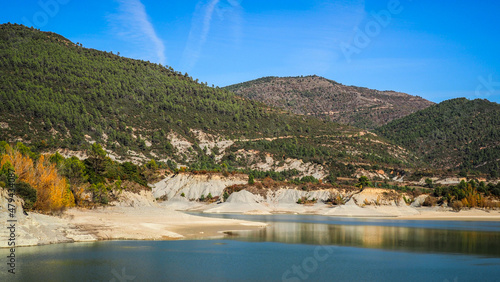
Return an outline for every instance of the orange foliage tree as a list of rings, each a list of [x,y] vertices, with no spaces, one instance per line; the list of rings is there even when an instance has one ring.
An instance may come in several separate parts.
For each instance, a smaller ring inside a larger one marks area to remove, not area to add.
[[[469,182],[464,190],[465,196],[462,200],[462,204],[466,207],[467,207],[471,208],[480,206],[480,205],[483,201],[481,194],[477,192],[476,188],[472,187],[472,186]]]
[[[50,163],[48,157],[42,156],[34,163],[30,157],[22,154],[16,150],[10,149],[1,158],[0,164],[2,167],[5,163],[10,162],[14,168],[16,174],[19,178],[19,180],[30,184],[37,192],[37,200],[33,208],[43,211],[55,211],[67,207],[71,207],[75,205],[74,197],[65,178],[58,175],[55,164]]]

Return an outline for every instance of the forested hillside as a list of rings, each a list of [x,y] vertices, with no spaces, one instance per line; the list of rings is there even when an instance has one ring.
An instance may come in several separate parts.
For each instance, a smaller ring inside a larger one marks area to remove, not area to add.
[[[59,35],[14,24],[0,24],[0,139],[10,143],[22,141],[36,151],[60,149],[83,151],[90,148],[91,143],[96,142],[103,145],[107,152],[141,161],[152,159],[175,162],[202,169],[217,167],[224,161],[226,166],[248,166],[253,162],[244,158],[244,152],[262,153],[269,152],[278,161],[291,157],[317,162],[325,167],[352,164],[410,167],[416,165],[416,159],[409,153],[391,144],[387,140],[351,127],[285,112],[254,101],[242,98],[225,89],[211,87],[169,67],[148,62],[121,57],[115,54],[86,48]]]
[[[372,129],[385,124],[393,120],[433,105],[433,103],[420,97],[392,91],[381,91],[352,86],[346,86],[331,80],[316,76],[308,76],[304,77],[267,77],[225,87],[244,97],[265,103],[269,105],[282,108],[298,114],[315,116],[327,120],[355,126],[367,129]]]
[[[460,98],[446,101],[390,123],[378,129],[377,132],[398,143],[417,152],[436,168],[461,169],[464,176],[469,172],[478,171],[489,173],[494,177],[498,177],[500,173],[500,105],[486,100],[477,99],[472,101],[464,98]]]
[[[161,128],[164,132],[142,132],[145,138],[161,143],[162,136],[171,129],[183,131],[189,128],[201,128],[214,131],[249,137],[278,135],[287,132],[286,127],[300,121],[297,117],[281,115],[254,102],[245,101],[224,90],[208,87],[170,68],[147,62],[123,58],[110,53],[84,48],[58,35],[31,30],[22,26],[3,25],[0,29],[0,66],[1,70],[0,83],[2,99],[2,115],[12,126],[2,132],[2,138],[24,136],[28,139],[44,139],[51,145],[76,147],[85,143],[84,135],[88,134],[95,140],[112,145],[115,141],[126,147],[137,147],[141,145],[140,138],[135,141],[130,132],[151,127]],[[24,122],[24,118],[34,123],[15,126],[17,122]],[[37,123],[43,123],[43,128],[37,128]],[[308,125],[308,121],[300,120],[301,124]],[[319,128],[311,124],[311,130]]]

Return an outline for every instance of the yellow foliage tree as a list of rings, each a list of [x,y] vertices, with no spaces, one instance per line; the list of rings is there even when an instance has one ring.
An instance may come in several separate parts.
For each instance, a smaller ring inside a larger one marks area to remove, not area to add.
[[[43,211],[54,211],[59,210],[65,207],[71,207],[75,205],[74,197],[65,178],[58,175],[55,165],[50,163],[48,159],[43,154],[35,164],[31,158],[22,154],[16,150],[10,149],[6,154],[2,156],[0,165],[10,162],[13,166],[16,174],[19,178],[19,180],[30,184],[37,192],[37,200],[33,208]]]
[[[469,182],[468,184],[464,191],[466,197],[462,199],[462,202],[465,207],[473,208],[474,207],[484,207],[484,202],[483,198],[481,194],[477,192],[476,188],[472,187],[472,186]]]

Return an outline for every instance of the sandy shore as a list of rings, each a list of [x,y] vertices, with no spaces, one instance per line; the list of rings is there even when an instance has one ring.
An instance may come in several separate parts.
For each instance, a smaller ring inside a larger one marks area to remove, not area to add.
[[[500,210],[467,209],[462,210],[459,212],[455,212],[448,208],[417,208],[419,214],[407,216],[403,216],[397,217],[394,219],[407,220],[440,220],[451,221],[449,220],[458,221],[500,221]]]
[[[224,231],[243,230],[252,230],[261,228],[267,225],[263,223],[229,219],[220,219],[197,216],[187,214],[163,207],[110,207],[94,210],[72,209],[65,212],[64,217],[68,219],[73,224],[82,230],[88,231],[99,239],[109,240],[118,239],[149,240],[160,240],[187,239],[220,237],[224,236]]]
[[[239,220],[210,218],[191,215],[163,207],[108,207],[90,210],[73,208],[66,211],[59,217],[33,213],[26,216],[21,213],[17,213],[17,221],[15,225],[16,247],[41,245],[74,242],[88,242],[102,240],[165,240],[223,238],[227,231],[254,230],[266,227],[264,223]],[[8,229],[3,228],[0,232],[0,248],[7,247],[11,233]],[[7,222],[7,212],[0,212],[0,220]]]
[[[232,194],[239,197],[230,198],[227,202],[218,204],[216,203],[209,204],[189,201],[182,199],[176,199],[158,204],[158,205],[181,211],[189,211],[219,214],[217,213],[254,214],[266,215],[279,214],[296,214],[317,215],[337,217],[380,218],[408,220],[448,220],[479,221],[500,221],[500,210],[468,209],[463,209],[459,212],[455,212],[451,208],[438,206],[432,207],[424,207],[404,204],[396,205],[390,202],[382,205],[358,205],[352,200],[343,205],[335,206],[328,204],[320,203],[304,205],[298,204],[291,201],[275,202],[263,201],[256,196],[245,191]],[[367,195],[377,199],[378,194],[372,195],[373,191],[368,191],[353,197],[358,197],[357,203],[363,203]]]

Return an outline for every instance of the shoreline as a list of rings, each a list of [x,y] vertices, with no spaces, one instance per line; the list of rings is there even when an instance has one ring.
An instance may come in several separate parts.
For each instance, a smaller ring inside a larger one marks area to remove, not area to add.
[[[285,210],[274,210],[270,212],[260,213],[257,209],[250,212],[205,212],[211,208],[209,204],[201,208],[179,211],[159,205],[145,207],[106,207],[90,210],[78,208],[73,208],[66,211],[59,217],[32,213],[19,223],[18,236],[16,247],[24,247],[64,243],[105,241],[112,240],[141,240],[152,241],[187,240],[201,240],[218,239],[230,236],[235,232],[259,230],[270,225],[266,223],[248,220],[206,217],[201,214],[280,215],[286,214],[295,215],[302,215],[325,216],[337,218],[359,218],[389,220],[436,221],[464,221],[487,222],[500,222],[500,210],[487,211],[479,209],[462,210],[458,213],[442,207],[424,208],[411,208],[418,212],[414,214],[395,214],[399,209],[403,210],[407,207],[326,207],[316,207],[316,212],[293,209],[289,207]],[[2,244],[0,248],[10,248],[4,245],[7,234],[2,233]],[[338,209],[342,210],[346,214],[337,214],[330,212]],[[358,212],[349,215],[350,209]],[[188,212],[201,213],[192,215]],[[360,208],[364,213],[359,213]]]
[[[481,221],[500,222],[500,210],[486,210],[474,208],[469,210],[464,210],[457,212],[450,210],[433,211],[426,208],[416,208],[416,210],[420,212],[420,214],[408,215],[380,215],[376,214],[372,215],[334,215],[318,213],[313,213],[309,212],[305,213],[300,213],[288,211],[283,211],[271,212],[267,214],[252,213],[230,212],[218,213],[214,212],[204,213],[207,214],[220,214],[243,215],[301,215],[322,216],[336,218],[349,218],[372,219],[403,220],[416,220],[414,221],[423,220],[448,221]],[[205,212],[185,210],[188,212],[192,212],[202,214]]]
[[[136,240],[173,240],[224,236],[223,232],[230,230],[252,230],[266,227],[265,223],[228,219],[208,219],[205,217],[191,215],[163,207],[108,207],[98,210],[89,210],[73,209],[66,212],[63,217],[71,218],[71,222],[77,227],[90,232],[98,239],[108,239],[113,240],[117,239]]]
[[[225,232],[249,230],[256,230],[266,227],[266,223],[231,219],[217,219],[191,215],[160,206],[151,207],[108,207],[89,210],[77,208],[68,209],[60,216],[50,216],[36,213],[32,213],[19,219],[16,228],[16,247],[21,247],[45,245],[61,243],[86,242],[113,240],[178,240],[222,238],[226,236]],[[8,229],[0,231],[0,248],[11,248],[7,244],[9,236]],[[3,221],[7,213],[1,213]]]
[[[400,220],[438,220],[447,221],[487,221],[500,222],[500,210],[487,210],[474,208],[472,209],[468,209],[457,212],[449,210],[447,211],[433,211],[421,210],[420,214],[408,216],[403,216],[397,218]]]

